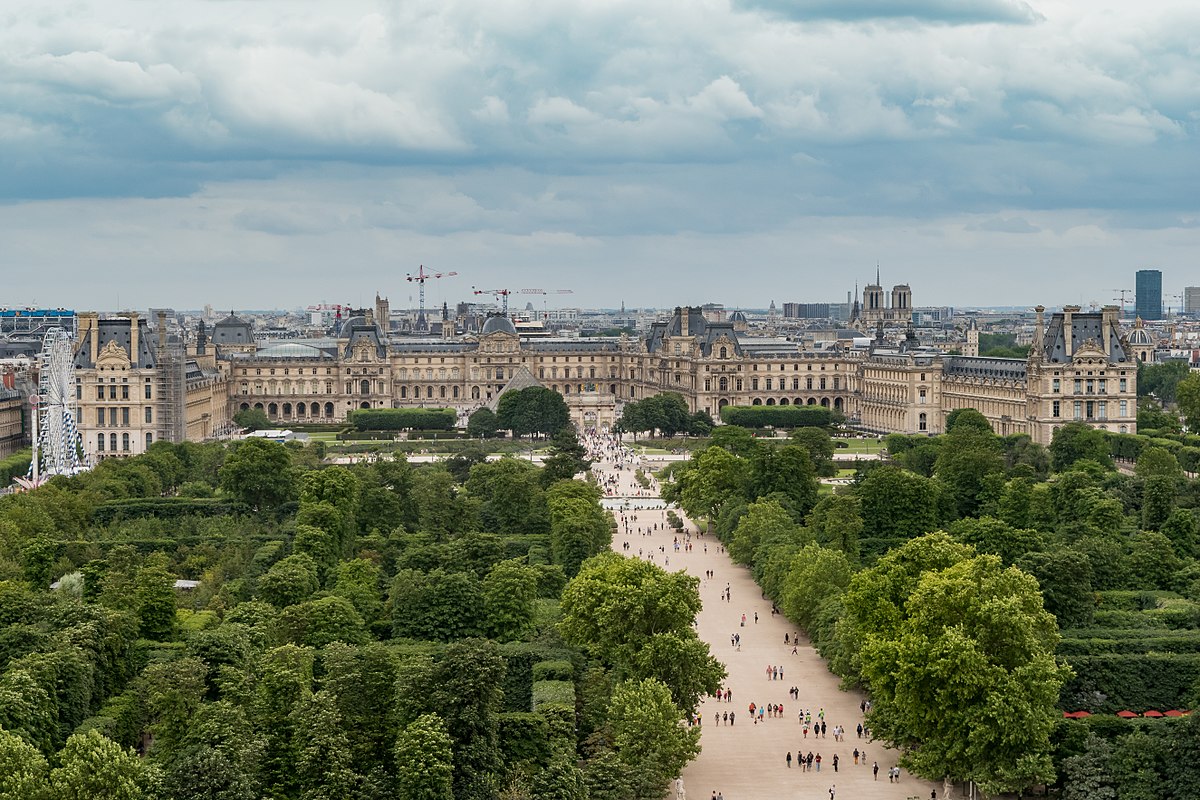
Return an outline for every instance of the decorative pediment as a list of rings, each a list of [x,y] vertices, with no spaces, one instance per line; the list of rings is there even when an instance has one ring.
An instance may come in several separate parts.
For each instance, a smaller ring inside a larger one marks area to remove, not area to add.
[[[1098,342],[1093,338],[1087,338],[1081,345],[1074,349],[1072,356],[1072,361],[1079,361],[1093,359],[1106,360],[1107,356]]]
[[[353,361],[364,362],[376,360],[376,346],[368,337],[360,336],[355,339],[351,346],[352,357]]]
[[[114,340],[109,340],[99,352],[96,361],[96,367],[112,369],[128,369],[131,365],[131,360],[128,353]]]

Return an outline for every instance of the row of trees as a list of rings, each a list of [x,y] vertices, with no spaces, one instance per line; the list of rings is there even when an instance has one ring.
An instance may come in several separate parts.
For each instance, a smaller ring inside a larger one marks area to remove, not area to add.
[[[1134,709],[1188,707],[1200,698],[1200,674],[1193,663],[1200,643],[1200,573],[1196,515],[1200,493],[1168,449],[1143,441],[1132,475],[1115,471],[1110,453],[1116,438],[1078,424],[1062,426],[1047,449],[1022,436],[996,437],[981,414],[969,409],[951,415],[944,437],[888,437],[893,464],[861,462],[853,484],[844,493],[818,494],[800,459],[760,441],[721,430],[711,446],[668,475],[667,493],[695,515],[707,516],[734,559],[748,565],[768,596],[810,635],[833,669],[849,683],[866,686],[874,700],[869,722],[875,735],[905,750],[903,764],[929,779],[973,780],[989,792],[1018,791],[1071,776],[1067,759],[1133,752],[1121,738],[1129,729],[1088,728],[1102,743],[1094,746],[1063,740],[1061,710],[1115,711],[1132,700]],[[1178,798],[1197,786],[1193,770],[1169,770]],[[1113,766],[1100,783],[1126,773]],[[786,487],[764,478],[787,474]]]
[[[0,502],[0,797],[226,798],[597,798],[647,796],[694,753],[694,741],[679,724],[698,694],[713,690],[722,673],[685,623],[639,644],[628,661],[580,627],[602,590],[589,559],[609,550],[613,524],[594,485],[571,479],[588,465],[573,432],[559,431],[543,469],[515,457],[489,462],[469,454],[418,467],[387,459],[345,466],[321,465],[314,447],[252,440],[226,445],[155,444],[145,456],[103,462],[94,470]],[[621,590],[654,596],[674,578],[652,570]],[[653,625],[631,609],[595,625]],[[672,601],[698,607],[694,583],[670,589]],[[565,590],[573,600],[574,625],[559,606]],[[173,589],[177,577],[198,581],[194,590]],[[676,662],[700,654],[695,672]]]

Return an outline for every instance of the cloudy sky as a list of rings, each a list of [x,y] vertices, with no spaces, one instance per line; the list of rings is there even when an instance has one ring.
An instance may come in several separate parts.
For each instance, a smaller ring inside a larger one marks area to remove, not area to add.
[[[737,306],[840,299],[880,268],[884,284],[910,282],[916,305],[1108,303],[1141,266],[1162,268],[1167,294],[1200,280],[1200,3],[1182,0],[342,0],[29,0],[0,9],[0,303],[107,309],[156,305],[254,308],[368,300],[378,289],[400,307],[416,294],[403,278],[420,264],[460,274],[429,289],[429,305],[469,298],[471,286],[575,290],[550,304],[666,306],[711,301]]]

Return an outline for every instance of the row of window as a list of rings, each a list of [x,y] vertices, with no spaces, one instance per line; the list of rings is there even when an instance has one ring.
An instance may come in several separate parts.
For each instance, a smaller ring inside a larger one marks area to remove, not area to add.
[[[108,444],[107,451],[115,453],[120,452],[127,453],[131,452],[131,439],[129,433],[124,433],[120,435],[120,446],[118,450],[118,434],[114,433],[108,434],[106,439],[106,434],[98,432],[96,440],[96,450],[101,453],[106,452],[106,441]],[[148,450],[153,442],[153,433],[147,432],[145,435],[145,446]]]
[[[1106,420],[1108,416],[1108,401],[1073,401],[1072,407],[1074,420]],[[1056,418],[1061,418],[1061,401],[1053,400],[1051,406],[1051,417]],[[1119,416],[1123,418],[1128,416],[1128,400],[1119,400]]]
[[[1108,379],[1074,378],[1073,382],[1074,394],[1107,394]],[[1061,378],[1052,378],[1052,393],[1061,393]],[[1120,393],[1128,392],[1128,382],[1126,378],[1120,378],[1118,384]]]
[[[122,407],[96,408],[96,427],[106,427],[106,421],[108,427],[130,427],[131,411],[129,406]],[[144,409],[144,421],[148,424],[153,423],[153,408],[147,405]],[[118,424],[118,411],[120,420]]]
[[[122,400],[130,400],[130,388],[128,384],[105,384],[101,383],[96,385],[96,400],[102,401],[106,399],[113,400],[121,399]],[[152,385],[148,381],[144,386],[144,395],[145,399],[152,399]],[[82,384],[76,384],[76,399],[82,399]],[[106,385],[107,387],[107,399],[106,396]]]

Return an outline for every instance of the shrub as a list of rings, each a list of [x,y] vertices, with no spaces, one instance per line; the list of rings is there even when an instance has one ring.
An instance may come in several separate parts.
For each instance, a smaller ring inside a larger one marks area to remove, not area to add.
[[[575,709],[575,688],[573,682],[560,680],[534,681],[532,689],[532,707],[534,712],[547,705],[559,705]]]
[[[420,429],[428,431],[445,431],[453,428],[457,419],[456,411],[449,408],[403,408],[399,409],[364,409],[353,411],[350,416],[350,422],[357,431],[383,431],[413,429]]]
[[[827,427],[833,422],[833,411],[827,407],[811,405],[793,406],[726,406],[721,409],[720,415],[723,422],[747,428],[765,428],[769,427],[790,429],[800,427]]]
[[[534,682],[547,681],[571,681],[573,676],[573,668],[570,662],[565,660],[553,660],[539,662],[533,666],[532,675]]]

